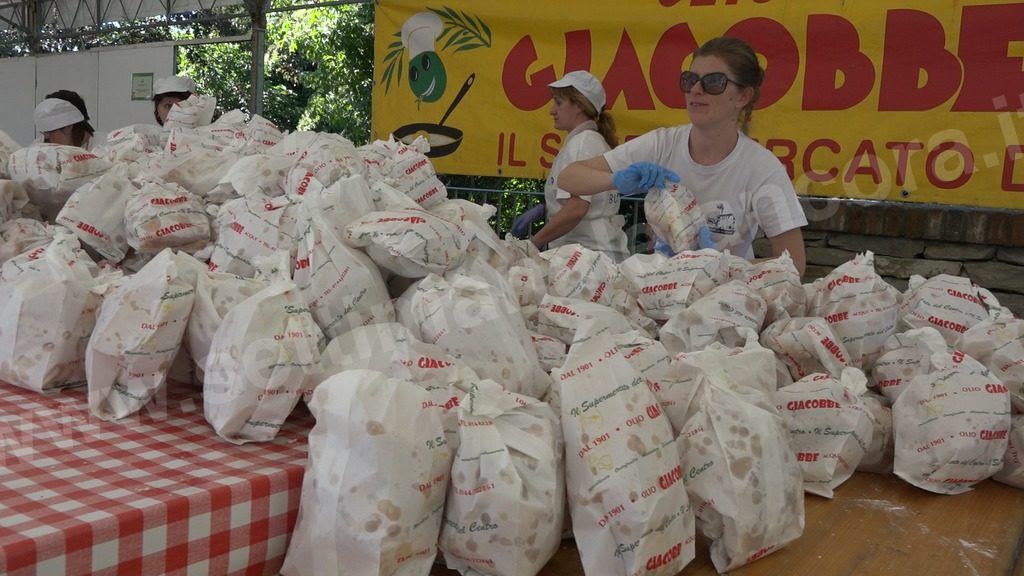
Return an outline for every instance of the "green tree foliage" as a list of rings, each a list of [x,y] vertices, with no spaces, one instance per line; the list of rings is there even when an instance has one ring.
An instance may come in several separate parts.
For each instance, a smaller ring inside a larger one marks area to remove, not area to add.
[[[360,3],[338,6],[274,12],[267,15],[267,47],[264,63],[264,116],[286,130],[307,130],[341,133],[357,144],[366,143],[370,132],[370,97],[372,85],[373,50],[373,8],[371,4]],[[184,46],[178,53],[178,70],[194,78],[202,91],[218,97],[218,108],[224,111],[237,108],[250,113],[249,93],[252,56],[249,43],[230,42]],[[177,38],[204,37],[202,27],[191,27],[178,30]]]

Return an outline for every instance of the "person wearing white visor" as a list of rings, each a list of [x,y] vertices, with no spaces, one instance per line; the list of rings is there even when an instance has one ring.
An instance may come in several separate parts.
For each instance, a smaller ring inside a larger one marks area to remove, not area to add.
[[[35,109],[33,117],[36,128],[42,135],[44,143],[74,146],[84,148],[88,147],[93,131],[81,109],[67,99],[60,97],[48,97],[38,104]]]
[[[618,212],[620,203],[619,194],[613,189],[586,196],[573,196],[557,186],[557,179],[562,169],[574,162],[600,156],[618,144],[613,119],[605,109],[606,95],[601,82],[591,73],[580,70],[571,72],[548,85],[554,99],[549,111],[554,121],[554,128],[568,133],[553,163],[545,185],[545,202],[528,210],[514,220],[511,232],[518,237],[525,237],[536,220],[545,219],[545,224],[530,240],[540,249],[546,245],[551,248],[576,243],[593,250],[603,252],[618,263],[629,255],[626,236],[623,230],[624,219]]]
[[[154,115],[158,124],[163,125],[169,112],[174,104],[188,99],[192,94],[196,93],[196,84],[191,78],[177,75],[159,79],[154,84]]]

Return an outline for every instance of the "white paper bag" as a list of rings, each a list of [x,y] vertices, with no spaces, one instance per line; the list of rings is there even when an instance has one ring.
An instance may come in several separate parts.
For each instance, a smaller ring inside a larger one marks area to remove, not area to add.
[[[866,391],[866,376],[857,368],[846,368],[839,379],[826,374],[812,374],[778,390],[774,395],[778,411],[786,420],[790,433],[792,449],[803,472],[803,486],[807,492],[828,498],[832,497],[835,489],[851,477],[863,458],[872,438],[873,427],[861,397]]]
[[[283,253],[274,256],[277,266],[266,287],[227,312],[210,345],[210,353],[205,366],[204,391],[204,415],[219,436],[234,443],[272,440],[304,393],[307,376],[315,370],[320,358],[320,348],[323,335],[315,323],[296,285],[288,276],[288,266]]]
[[[423,406],[428,392],[409,382],[389,378],[377,371],[351,370],[336,375],[323,382],[314,393],[309,407],[317,422],[309,436],[309,458],[303,481],[299,515],[281,571],[284,576],[384,576],[424,576],[434,563],[448,484],[451,458],[438,412]]]
[[[749,396],[738,393],[733,383],[724,383],[718,376],[701,380],[692,403],[691,413],[679,433],[679,446],[686,486],[700,532],[711,541],[711,559],[717,571],[723,573],[752,562],[779,549],[801,536],[804,526],[804,503],[802,475],[792,451],[785,421],[771,409],[766,410],[748,402]]]
[[[500,576],[538,573],[560,547],[565,506],[565,478],[561,429],[558,417],[548,405],[530,398],[507,392],[494,381],[484,380],[470,389],[459,407],[459,442],[452,469],[439,545],[450,569]]]
[[[586,574],[671,576],[679,573],[695,556],[695,532],[693,514],[683,483],[684,473],[671,425],[662,412],[657,398],[647,387],[643,377],[625,359],[607,327],[595,321],[582,326],[563,366],[554,372],[559,383],[566,452],[567,486],[574,534]]]
[[[138,411],[152,399],[160,401],[172,363],[179,350],[193,304],[197,271],[201,271],[202,265],[186,254],[175,253],[168,249],[161,252],[137,273],[118,282],[105,297],[86,351],[85,365],[89,388],[89,408],[95,416],[108,420],[120,419]]]
[[[458,272],[445,278],[429,275],[405,293],[395,305],[399,321],[422,341],[438,345],[449,354],[470,366],[480,377],[493,379],[510,391],[536,398],[544,398],[551,385],[550,378],[541,367],[524,323],[518,312],[515,301],[502,290],[497,290],[490,284]]]
[[[120,277],[119,271],[96,276],[85,266],[77,265],[70,242],[53,242],[41,255],[32,269],[27,269],[7,282],[0,282],[0,379],[27,389],[42,391],[58,387],[84,384],[86,347],[96,321],[96,314],[102,300],[101,294],[106,284]]]
[[[376,265],[363,253],[344,244],[337,238],[325,219],[315,211],[300,209],[307,224],[298,246],[293,278],[304,298],[314,319],[328,338],[333,338],[356,327],[374,323],[395,321],[395,313],[385,284]]]
[[[850,365],[868,372],[881,352],[885,341],[897,331],[899,292],[883,280],[874,267],[873,254],[868,251],[837,267],[829,274],[807,286],[808,294],[807,316],[824,317],[850,354]]]
[[[971,490],[973,486],[998,472],[1002,467],[1011,424],[1009,395],[1007,389],[980,363],[959,351],[937,353],[931,362],[939,369],[914,377],[892,405],[895,446],[894,472],[909,483],[922,489],[941,494],[958,494]]]

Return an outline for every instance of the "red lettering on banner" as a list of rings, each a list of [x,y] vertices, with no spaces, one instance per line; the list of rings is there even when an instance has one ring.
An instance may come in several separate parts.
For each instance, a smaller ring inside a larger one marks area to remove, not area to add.
[[[995,111],[1000,109],[999,102],[1004,101],[1007,96],[1024,94],[1024,76],[1020,57],[1010,56],[1010,43],[1024,41],[1024,27],[1019,24],[1024,21],[1024,3],[1014,2],[996,5],[962,6],[958,53],[964,72],[960,92],[951,111]]]
[[[886,149],[897,151],[896,160],[897,165],[896,167],[895,186],[903,186],[906,181],[906,176],[908,172],[908,164],[911,151],[923,150],[925,144],[918,142],[887,142]]]
[[[1024,182],[1016,183],[1013,178],[1017,157],[1024,155],[1024,146],[1020,145],[1012,145],[1006,147],[1004,155],[1002,179],[1001,182],[1002,190],[1012,192],[1024,192]]]
[[[903,9],[892,9],[887,14],[878,109],[880,111],[920,111],[934,109],[955,94],[960,84],[961,68],[956,56],[945,49],[946,35],[941,22],[932,15],[922,11]],[[924,85],[920,84],[923,73]]]
[[[738,37],[747,41],[755,51],[765,57],[767,73],[755,108],[759,109],[772,105],[780,99],[790,90],[799,72],[800,52],[791,33],[782,23],[766,18],[750,18],[739,22],[729,28],[725,35]]]
[[[961,187],[970,179],[975,167],[973,154],[967,146],[960,142],[942,142],[929,152],[926,164],[926,176],[931,184],[940,189],[952,189]],[[935,166],[938,162],[938,156],[947,151],[955,151],[961,155],[963,166],[961,174],[952,180],[947,181],[939,178],[935,170]]]
[[[808,16],[806,58],[803,100],[802,106],[804,110],[846,110],[861,102],[870,92],[874,83],[875,73],[874,67],[869,57],[861,52],[858,31],[848,20],[836,15],[819,14]],[[837,87],[836,80],[841,74],[843,83]]]
[[[791,180],[795,177],[795,169],[794,162],[797,152],[797,145],[795,141],[788,139],[768,139],[764,146],[775,155],[785,167],[788,175]],[[781,156],[776,150],[777,147],[786,149]]]
[[[565,65],[564,70],[567,72],[575,70],[590,70],[591,66],[592,45],[591,30],[577,30],[565,33],[566,50]]]
[[[654,101],[647,87],[647,81],[643,73],[643,68],[640,63],[638,54],[630,36],[624,31],[620,39],[618,48],[610,68],[603,81],[607,96],[607,107],[611,108],[616,101],[619,94],[623,94],[628,110],[651,110],[655,109]]]
[[[863,140],[860,144],[851,161],[845,176],[846,181],[853,181],[856,174],[868,175],[872,177],[872,181],[876,184],[882,183],[882,176],[877,155],[875,151],[873,142],[869,140]],[[866,158],[869,165],[862,166],[862,160]]]
[[[560,135],[553,133],[546,133],[541,139],[540,145],[543,152],[550,156],[540,156],[539,161],[540,165],[547,170],[551,168],[553,164],[553,159],[558,153],[562,142]]]
[[[502,84],[506,97],[511,105],[521,110],[528,111],[537,109],[543,106],[551,97],[547,84],[554,82],[557,78],[553,67],[547,66],[530,75],[528,79],[526,75],[530,65],[537,61],[538,56],[533,40],[530,36],[523,36],[509,51],[504,63],[502,71]]]
[[[834,166],[825,172],[818,172],[813,169],[811,160],[814,152],[821,147],[825,147],[837,154],[841,151],[841,147],[836,141],[826,138],[813,140],[807,147],[804,154],[802,166],[805,176],[813,182],[825,182],[836,178],[839,172],[838,168]]]
[[[687,23],[680,23],[672,26],[665,31],[655,46],[650,65],[650,77],[651,87],[660,102],[669,108],[678,109],[685,108],[685,98],[679,88],[678,81],[679,74],[683,67],[683,61],[694,52],[699,45]]]

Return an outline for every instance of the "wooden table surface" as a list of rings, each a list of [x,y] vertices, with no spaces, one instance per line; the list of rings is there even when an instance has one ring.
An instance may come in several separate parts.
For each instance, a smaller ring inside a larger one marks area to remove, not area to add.
[[[806,495],[806,524],[803,536],[783,549],[730,573],[737,576],[787,576],[919,575],[1024,576],[1024,491],[988,479],[969,493],[953,496],[938,495],[913,487],[895,476],[858,473],[837,489],[833,500]],[[582,576],[583,572],[573,540],[566,540],[557,554],[541,572],[539,576]],[[679,576],[716,575],[706,547],[698,538],[697,556]],[[436,565],[430,576],[457,576],[457,572]]]

